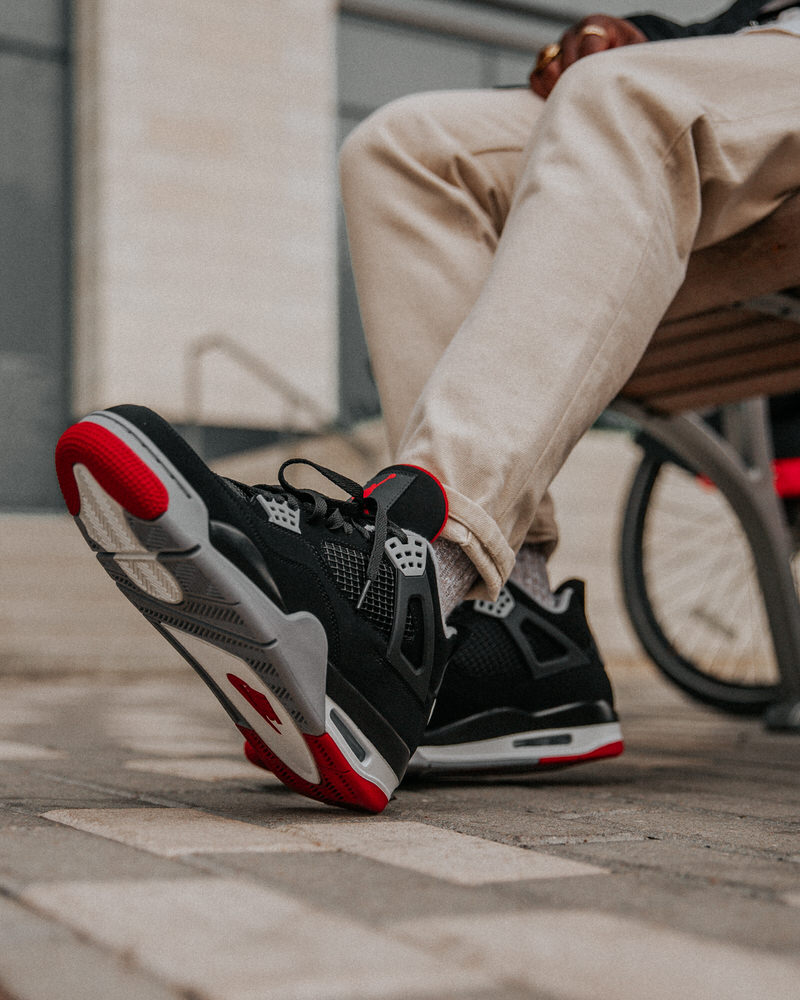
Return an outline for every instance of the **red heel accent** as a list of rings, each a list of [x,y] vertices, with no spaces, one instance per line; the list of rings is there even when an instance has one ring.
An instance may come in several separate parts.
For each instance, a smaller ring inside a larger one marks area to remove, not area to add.
[[[273,773],[288,787],[308,797],[328,804],[359,809],[374,813],[382,812],[388,803],[388,798],[377,786],[362,777],[353,770],[329,735],[311,736],[306,734],[304,738],[308,744],[320,773],[320,783],[314,785],[296,775],[273,753],[255,731],[240,725],[239,729],[246,741],[245,754],[251,762]]]
[[[614,757],[620,755],[624,749],[624,741],[615,741],[604,746],[598,748],[590,752],[573,756],[552,757],[540,760],[540,766],[561,766],[579,763],[591,760]]]
[[[243,750],[246,758],[251,764],[271,773],[271,768],[268,764],[265,759],[261,757],[256,749],[245,738]]]
[[[73,472],[74,464],[83,464],[103,489],[132,515],[143,520],[154,520],[167,510],[169,499],[168,491],[149,466],[113,433],[100,425],[89,421],[82,421],[66,430],[57,443],[55,458],[58,481],[69,512],[76,517],[80,511],[80,496]]]

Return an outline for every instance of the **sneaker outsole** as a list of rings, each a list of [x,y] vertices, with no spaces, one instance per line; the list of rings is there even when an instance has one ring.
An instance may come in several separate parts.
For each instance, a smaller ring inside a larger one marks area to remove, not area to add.
[[[531,773],[562,768],[595,760],[616,757],[624,751],[624,744],[619,723],[604,723],[595,725],[560,728],[548,731],[536,730],[471,742],[443,745],[424,745],[419,747],[410,761],[407,774],[412,775],[491,775]]]
[[[600,743],[590,749],[586,746],[570,754],[522,751],[512,743],[526,738],[541,739],[541,732],[514,734],[516,736],[451,746],[421,746],[412,757],[407,772],[408,777],[424,775],[446,777],[514,774],[515,775],[559,769],[583,763],[619,756],[625,749],[619,726],[612,724],[600,738]],[[248,735],[245,733],[244,755],[251,763],[268,771],[274,770],[270,759],[255,748]]]
[[[63,433],[56,450],[56,469],[66,504],[103,566],[125,595],[201,676],[251,746],[286,786],[321,802],[374,812],[383,811],[399,779],[379,751],[326,694],[327,642],[321,622],[306,611],[287,614],[211,543],[208,511],[202,499],[169,460],[137,427],[113,412],[92,414]]]

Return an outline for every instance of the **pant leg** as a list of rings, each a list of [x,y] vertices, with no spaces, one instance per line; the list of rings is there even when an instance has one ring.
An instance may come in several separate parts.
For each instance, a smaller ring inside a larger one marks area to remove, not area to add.
[[[342,195],[358,295],[373,371],[378,385],[391,451],[395,451],[414,406],[439,358],[473,306],[488,275],[511,202],[523,154],[544,104],[526,88],[511,90],[438,92],[405,97],[379,110],[349,134],[340,157]],[[557,530],[550,496],[543,500],[530,532],[531,539],[551,550],[556,546]]]
[[[577,62],[561,79],[546,104],[520,168],[512,206],[481,293],[436,366],[412,412],[397,457],[430,469],[445,482],[452,506],[446,536],[464,546],[492,594],[507,576],[541,498],[574,444],[626,382],[683,279],[690,251],[729,237],[771,212],[800,181],[800,38],[774,32],[652,43],[609,51]]]

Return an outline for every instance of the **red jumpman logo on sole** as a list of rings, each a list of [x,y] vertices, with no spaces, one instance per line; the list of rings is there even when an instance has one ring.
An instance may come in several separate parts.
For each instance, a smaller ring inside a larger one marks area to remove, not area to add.
[[[249,702],[276,733],[281,734],[280,727],[282,722],[265,695],[261,692],[251,687],[243,680],[235,675],[228,673],[227,678],[236,690]]]

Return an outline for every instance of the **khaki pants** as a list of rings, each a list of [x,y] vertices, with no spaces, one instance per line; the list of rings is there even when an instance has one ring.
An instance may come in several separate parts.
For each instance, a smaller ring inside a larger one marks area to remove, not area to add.
[[[427,468],[445,483],[451,504],[445,536],[462,545],[483,578],[477,592],[494,595],[511,571],[518,548],[526,539],[553,545],[557,535],[547,488],[576,442],[624,385],[683,280],[690,251],[718,242],[764,217],[800,184],[800,38],[770,29],[742,35],[642,44],[591,56],[568,69],[546,103],[525,89],[431,93],[402,99],[379,111],[354,131],[342,151],[342,189],[360,306],[395,459]]]

